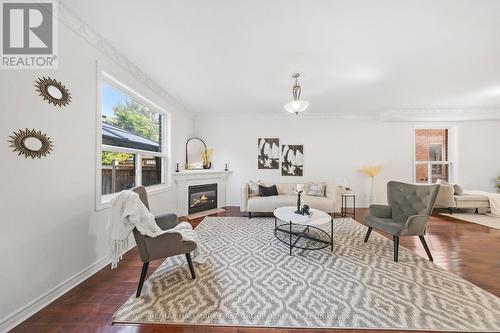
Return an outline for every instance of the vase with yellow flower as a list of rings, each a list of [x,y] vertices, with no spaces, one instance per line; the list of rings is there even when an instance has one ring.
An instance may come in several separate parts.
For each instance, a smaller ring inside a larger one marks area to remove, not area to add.
[[[382,170],[382,166],[366,166],[362,168],[361,167],[360,171],[370,177],[371,182],[370,185],[369,203],[370,205],[375,203],[376,199],[375,190],[374,184],[375,178]]]
[[[209,148],[206,148],[201,152],[201,156],[203,164],[203,168],[206,169],[210,169],[212,166],[211,158],[213,153],[213,149]]]

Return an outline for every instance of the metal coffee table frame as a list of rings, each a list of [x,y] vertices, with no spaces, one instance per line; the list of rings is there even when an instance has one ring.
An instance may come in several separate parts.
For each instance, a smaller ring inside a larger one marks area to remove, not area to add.
[[[279,218],[275,217],[275,225],[274,234],[277,239],[283,243],[289,246],[290,255],[292,255],[292,249],[295,248],[306,250],[320,250],[330,246],[331,251],[333,251],[333,218],[330,219],[330,235],[325,231],[317,227],[304,224],[299,224],[291,222],[287,222],[280,219],[280,221],[286,222],[285,223],[278,225],[278,219]],[[305,247],[296,245],[301,238],[308,239],[319,243],[323,243],[325,245],[314,247]],[[308,234],[310,227],[320,232],[325,235],[329,240],[329,241],[312,236]],[[284,240],[279,238],[277,233],[278,231],[289,235],[289,241]],[[304,227],[303,231],[293,231],[292,228],[294,226]],[[292,236],[298,237],[292,243]]]

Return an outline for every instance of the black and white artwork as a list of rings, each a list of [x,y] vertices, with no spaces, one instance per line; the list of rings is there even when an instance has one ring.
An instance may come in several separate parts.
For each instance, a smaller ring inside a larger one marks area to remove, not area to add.
[[[279,159],[280,155],[279,146],[279,138],[258,138],[258,169],[279,169]]]
[[[282,176],[303,176],[303,162],[304,158],[303,155],[304,151],[303,149],[303,145],[282,145],[282,159],[281,172]]]

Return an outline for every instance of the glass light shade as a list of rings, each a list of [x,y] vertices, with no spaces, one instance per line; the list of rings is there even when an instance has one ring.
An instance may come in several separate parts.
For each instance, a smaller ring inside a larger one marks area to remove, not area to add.
[[[292,101],[284,105],[284,108],[287,112],[292,113],[298,114],[306,110],[309,105],[309,102],[304,100],[294,100],[296,101]]]

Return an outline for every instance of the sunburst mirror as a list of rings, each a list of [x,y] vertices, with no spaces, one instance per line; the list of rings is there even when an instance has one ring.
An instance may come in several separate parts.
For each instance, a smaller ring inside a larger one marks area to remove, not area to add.
[[[14,148],[13,151],[18,153],[18,155],[23,155],[27,158],[30,157],[33,159],[36,157],[40,158],[48,155],[51,153],[53,146],[52,142],[48,136],[40,131],[25,129],[27,130],[19,130],[18,132],[14,132],[10,137],[9,143],[11,143],[10,147]]]
[[[41,77],[43,78],[38,78],[35,84],[36,89],[40,96],[41,96],[51,104],[61,107],[68,105],[71,101],[71,95],[67,88],[60,82],[56,80],[49,77]]]

